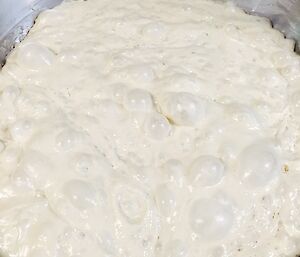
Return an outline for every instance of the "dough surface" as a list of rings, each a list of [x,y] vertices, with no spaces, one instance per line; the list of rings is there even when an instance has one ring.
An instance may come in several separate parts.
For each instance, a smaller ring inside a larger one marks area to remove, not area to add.
[[[293,51],[293,43],[271,27],[266,19],[248,15],[230,4],[201,0],[150,0],[146,1],[130,0],[66,1],[56,8],[42,13],[27,37],[12,52],[0,74],[0,253],[6,257],[258,257],[294,257],[300,253],[300,168],[299,164],[300,58]]]

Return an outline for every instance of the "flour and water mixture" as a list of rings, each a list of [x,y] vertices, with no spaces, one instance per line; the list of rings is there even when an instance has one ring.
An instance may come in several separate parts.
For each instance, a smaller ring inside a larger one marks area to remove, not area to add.
[[[300,59],[293,51],[293,43],[271,27],[266,19],[248,15],[231,4],[201,0],[113,0],[89,0],[85,1],[66,1],[58,7],[41,14],[29,35],[11,54],[0,74],[0,254],[4,257],[294,257],[300,254]]]

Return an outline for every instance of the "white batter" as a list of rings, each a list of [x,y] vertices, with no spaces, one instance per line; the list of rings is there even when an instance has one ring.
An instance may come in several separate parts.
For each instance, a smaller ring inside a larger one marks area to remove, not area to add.
[[[0,244],[1,256],[18,257],[296,257],[300,250],[300,58],[293,53],[293,42],[285,39],[265,19],[247,15],[231,5],[202,0],[112,0],[88,0],[84,1],[66,1],[56,9],[44,12],[26,39],[13,51],[0,74]]]

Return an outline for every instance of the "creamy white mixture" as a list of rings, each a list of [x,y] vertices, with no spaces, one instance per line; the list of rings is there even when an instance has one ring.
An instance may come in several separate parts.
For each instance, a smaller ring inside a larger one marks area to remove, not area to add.
[[[113,0],[89,0],[85,1],[66,1],[60,6],[41,15],[27,38],[14,49],[0,75],[0,255],[12,257],[294,257],[300,253],[300,59],[293,51],[293,42],[285,39],[265,19],[247,15],[231,5],[202,0]]]

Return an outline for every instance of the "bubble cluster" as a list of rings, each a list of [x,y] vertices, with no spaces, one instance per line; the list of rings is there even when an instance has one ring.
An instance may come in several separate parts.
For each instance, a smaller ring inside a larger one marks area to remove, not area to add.
[[[15,46],[0,74],[0,255],[19,257],[142,257],[295,257],[300,251],[300,219],[299,162],[300,58],[291,52],[291,41],[286,40],[261,17],[246,15],[242,10],[221,1],[140,0],[88,1],[63,1],[60,7],[42,13],[24,41]]]

